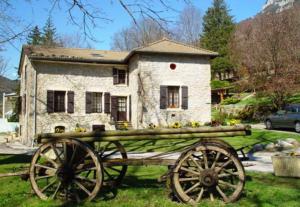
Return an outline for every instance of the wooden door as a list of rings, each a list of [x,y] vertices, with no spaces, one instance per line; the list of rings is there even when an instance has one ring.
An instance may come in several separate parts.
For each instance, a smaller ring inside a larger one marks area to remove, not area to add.
[[[125,97],[118,97],[117,102],[117,121],[127,121],[127,98]]]

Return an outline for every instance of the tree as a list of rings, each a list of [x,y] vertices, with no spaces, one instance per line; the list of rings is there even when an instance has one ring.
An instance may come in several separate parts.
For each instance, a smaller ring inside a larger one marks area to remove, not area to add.
[[[192,5],[187,5],[182,11],[179,16],[179,20],[177,21],[177,25],[174,30],[173,34],[175,39],[183,42],[197,46],[199,46],[198,41],[199,43],[199,38],[201,33],[202,27],[202,17],[200,11],[196,7]]]
[[[233,69],[233,66],[230,61],[228,55],[228,44],[230,40],[232,34],[234,30],[234,26],[233,17],[229,15],[229,11],[226,4],[224,0],[214,0],[212,7],[208,8],[208,9],[203,19],[203,32],[200,39],[200,45],[204,48],[214,51],[218,52],[220,56],[216,58],[212,61],[212,71],[215,72],[224,71]]]
[[[263,14],[258,16],[253,19],[245,21],[238,26],[235,32],[231,43],[232,59],[238,67],[238,73],[241,78],[240,85],[249,90],[254,90],[258,93],[269,97],[272,101],[274,107],[278,109],[283,107],[287,102],[290,95],[299,90],[300,66],[300,16],[299,7],[294,8],[278,13]]]
[[[69,48],[92,48],[91,44],[79,33],[76,33],[72,34],[68,34],[60,35],[59,40],[59,44],[64,47]]]
[[[42,44],[46,46],[59,46],[59,42],[58,44],[57,39],[56,29],[52,21],[51,17],[48,17],[48,18],[44,27],[43,28]]]
[[[150,19],[143,19],[138,22],[137,26],[133,21],[129,28],[125,28],[118,32],[113,36],[113,39],[112,48],[116,50],[127,51],[131,50],[138,47],[147,45],[148,44],[161,39],[165,37],[171,36],[170,35],[166,30],[161,28],[159,24],[157,22]]]
[[[40,45],[42,44],[42,40],[41,33],[38,26],[35,26],[30,32],[27,38],[27,44],[32,45]]]

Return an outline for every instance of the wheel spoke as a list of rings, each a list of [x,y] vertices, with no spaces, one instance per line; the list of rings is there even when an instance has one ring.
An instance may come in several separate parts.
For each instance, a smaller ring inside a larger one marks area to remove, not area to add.
[[[68,153],[67,150],[68,152],[67,147],[68,147],[66,142],[63,143],[64,153],[64,159],[65,163],[68,163]]]
[[[220,180],[219,181],[220,186],[221,185],[235,189],[237,188],[237,185],[234,185],[230,183]]]
[[[102,157],[106,150],[112,143],[113,142],[110,142],[106,144],[106,145],[101,152],[99,156]]]
[[[92,179],[81,176],[77,176],[79,175],[75,176],[75,179],[77,179],[90,182],[92,183],[96,183],[97,182],[96,179]]]
[[[49,175],[43,176],[35,177],[35,180],[45,179],[46,178],[50,178],[55,176],[55,174],[51,175]]]
[[[200,185],[200,182],[199,182],[195,184],[191,187],[185,191],[183,192],[186,194],[187,194],[193,190]]]
[[[106,158],[118,152],[118,148],[117,150],[115,150],[110,153],[103,156],[102,159]]]
[[[59,154],[58,154],[56,146],[54,144],[50,144],[50,145],[56,156],[61,164],[63,163],[63,162]]]
[[[189,172],[196,175],[200,175],[200,172],[195,171],[184,167],[179,168],[184,171]]]
[[[189,156],[193,163],[197,166],[200,171],[203,171],[203,169],[199,164],[193,157],[194,156]]]
[[[46,169],[56,171],[57,169],[52,167],[39,164],[36,164],[33,166]]]
[[[50,187],[56,183],[57,179],[57,178],[54,180],[46,186],[41,190],[42,193]]]
[[[201,200],[204,192],[204,188],[202,187],[198,196],[196,200],[197,203]]]
[[[117,169],[114,168],[110,166],[111,167],[106,167],[118,173],[121,173],[121,170]]]
[[[219,172],[224,168],[229,165],[232,161],[230,158],[227,162],[223,163],[221,167],[217,170],[217,174]]]
[[[210,168],[208,167],[208,163],[206,151],[205,149],[202,153],[203,153],[203,156],[205,168],[206,169]]]
[[[78,146],[79,145],[75,145],[75,149],[73,151],[71,158],[69,162],[69,166],[72,166],[73,164],[74,159],[77,152]]]
[[[91,192],[90,191],[85,188],[87,187],[85,187],[79,182],[75,180],[74,183],[87,194],[89,195],[87,196],[91,196]]]
[[[179,178],[179,182],[183,182],[192,181],[199,180],[199,178],[197,177],[193,177],[189,178]]]
[[[105,174],[107,174],[107,176],[111,179],[113,179],[113,175],[112,177],[105,168],[103,169]]]
[[[51,199],[54,199],[56,196],[61,186],[61,182],[60,181],[54,193],[51,197]]]
[[[210,192],[210,200],[213,201],[214,201],[214,197],[212,192]]]
[[[228,202],[229,199],[228,198],[225,194],[218,185],[217,187],[216,185],[216,188],[219,193],[222,197],[225,202]]]
[[[213,169],[214,169],[217,162],[219,158],[221,153],[219,152],[217,152],[217,154],[213,163],[211,167]]]
[[[91,168],[87,168],[79,169],[74,173],[77,174],[88,171],[94,171],[98,169],[95,167],[89,167]]]

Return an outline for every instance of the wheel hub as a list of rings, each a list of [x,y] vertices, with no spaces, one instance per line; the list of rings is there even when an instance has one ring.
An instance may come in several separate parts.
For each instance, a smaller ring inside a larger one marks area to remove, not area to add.
[[[57,176],[60,181],[65,184],[67,184],[71,183],[73,179],[75,176],[74,172],[72,168],[66,165],[64,165],[60,167],[57,171]]]
[[[201,182],[203,186],[208,187],[216,186],[218,183],[218,177],[217,173],[210,169],[207,169],[202,172],[201,173],[200,178],[200,182]]]

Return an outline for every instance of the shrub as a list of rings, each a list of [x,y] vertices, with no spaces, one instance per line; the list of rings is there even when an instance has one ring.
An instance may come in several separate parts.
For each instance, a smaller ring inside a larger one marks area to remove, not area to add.
[[[259,121],[263,120],[270,114],[276,110],[273,106],[269,105],[259,104],[257,105],[250,105],[246,106],[243,110],[238,113],[238,119],[250,121]]]
[[[151,122],[148,126],[149,129],[154,129],[158,127],[154,124],[152,123]]]
[[[230,86],[230,82],[227,81],[213,80],[211,82],[211,87],[212,89],[216,89],[228,87]]]
[[[235,104],[241,101],[240,100],[240,99],[233,97],[229,97],[227,98],[221,102],[221,105],[226,105]]]
[[[197,128],[201,126],[201,123],[198,121],[192,121],[188,122],[186,126],[188,127]]]

